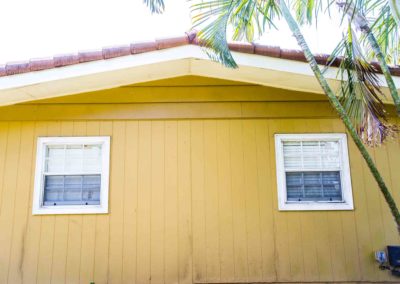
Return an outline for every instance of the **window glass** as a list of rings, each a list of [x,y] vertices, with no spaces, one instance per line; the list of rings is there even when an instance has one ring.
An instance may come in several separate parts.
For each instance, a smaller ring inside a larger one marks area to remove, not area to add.
[[[340,179],[338,141],[283,141],[284,165],[286,175],[287,195],[287,201],[342,201],[342,196],[341,192]]]
[[[342,197],[340,176],[340,172],[336,171],[336,172],[286,172],[287,198],[288,201],[342,201]]]
[[[44,205],[52,206],[63,205],[91,205],[100,203],[101,171],[101,145],[92,145],[79,144],[75,145],[52,145],[46,146],[46,167],[47,171],[44,174]]]
[[[67,205],[96,205],[100,204],[100,195],[101,175],[51,175],[49,176],[45,176],[44,197],[44,205],[48,206]]]

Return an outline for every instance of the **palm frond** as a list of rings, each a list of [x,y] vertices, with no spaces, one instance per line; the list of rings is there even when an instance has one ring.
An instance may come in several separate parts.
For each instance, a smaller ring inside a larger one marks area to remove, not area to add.
[[[361,47],[356,39],[356,35],[349,25],[348,31],[343,37],[341,43],[334,52],[334,57],[342,56],[338,72],[341,82],[341,86],[339,90],[339,94],[340,101],[347,113],[356,129],[358,134],[362,139],[365,144],[372,146],[380,145],[386,138],[395,135],[397,128],[387,122],[386,113],[382,99],[383,95],[376,69],[366,60]]]
[[[366,16],[365,18],[366,11],[368,7],[366,4],[366,0],[336,0],[336,3],[338,7],[342,10],[342,23],[345,18],[347,18],[358,30],[362,30],[365,29],[368,23]]]
[[[257,8],[258,12],[262,19],[262,24],[263,30],[267,24],[270,29],[272,27],[277,28],[274,24],[274,19],[280,17],[280,11],[279,7],[275,1],[271,0],[267,0],[265,1],[258,1],[258,5]]]
[[[342,16],[347,18],[355,27],[365,33],[360,39],[360,44],[365,48],[367,60],[376,60],[376,55],[366,36],[370,31],[374,35],[385,59],[388,64],[399,64],[400,62],[399,54],[400,46],[399,36],[400,32],[398,23],[396,21],[392,3],[391,5],[392,0],[336,0],[337,5],[342,8]],[[396,3],[397,7],[400,5]]]
[[[221,63],[227,67],[233,68],[237,68],[237,65],[229,49],[227,41],[227,28],[229,19],[235,7],[235,4],[239,1],[229,0],[225,0],[219,1],[211,0],[195,4],[191,6],[192,13],[194,13],[192,17],[194,28],[201,27],[201,29],[197,36],[208,57],[213,60]]]
[[[388,0],[391,12],[391,13],[396,21],[397,25],[400,25],[400,2],[397,0]]]
[[[249,42],[253,41],[255,32],[258,31],[259,35],[261,32],[261,26],[259,22],[257,10],[257,1],[242,1],[232,12],[229,23],[234,27],[234,32],[232,38],[240,41],[245,38]]]
[[[256,33],[261,34],[267,24],[273,26],[272,19],[280,13],[278,7],[273,0],[262,1],[256,0],[208,0],[192,4],[191,8],[193,28],[199,29],[198,37],[200,44],[204,47],[207,54],[211,59],[231,68],[237,68],[237,65],[229,49],[227,41],[227,30],[228,26],[233,27],[233,40],[241,40],[252,41]]]
[[[400,59],[399,55],[400,51],[400,29],[388,4],[386,3],[380,7],[375,18],[371,17],[371,30],[375,36],[387,63],[396,65],[400,63]],[[372,49],[367,49],[368,51],[367,55],[370,60],[374,59],[375,55]],[[364,38],[362,43],[366,46],[368,45],[366,39]]]
[[[313,19],[314,14],[319,10],[315,8],[321,7],[317,4],[323,3],[321,1],[309,0],[295,0],[292,5],[293,7],[292,8],[295,12],[297,21],[298,21],[301,26],[305,23],[311,24]]]
[[[160,13],[164,12],[165,8],[165,4],[163,0],[143,0],[144,4],[145,4],[149,7],[151,12],[154,13],[160,14]]]

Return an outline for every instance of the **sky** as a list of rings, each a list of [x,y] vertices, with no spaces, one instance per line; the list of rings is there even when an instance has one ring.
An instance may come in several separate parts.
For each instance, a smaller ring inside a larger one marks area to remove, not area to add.
[[[49,57],[57,54],[70,53],[85,50],[99,49],[103,47],[130,43],[136,41],[182,35],[191,28],[191,22],[189,4],[186,0],[166,0],[166,12],[161,15],[152,15],[144,4],[142,0],[14,0],[1,0],[0,5],[0,10],[2,14],[0,18],[1,36],[0,45],[0,63],[19,61],[32,58]],[[318,32],[314,27],[304,28],[303,32],[313,51],[320,53],[330,53],[340,37],[341,33],[328,17],[321,17]],[[278,24],[279,30],[267,31],[257,41],[265,44],[278,45],[284,48],[298,49],[297,44],[284,22]]]

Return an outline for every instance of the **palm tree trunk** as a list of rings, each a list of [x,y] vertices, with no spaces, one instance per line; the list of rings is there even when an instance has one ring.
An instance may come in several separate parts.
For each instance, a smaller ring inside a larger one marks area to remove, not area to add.
[[[400,214],[396,204],[391,194],[384,181],[367,150],[358,135],[345,111],[345,110],[332,90],[323,75],[316,61],[303,36],[297,23],[291,14],[284,0],[276,0],[277,4],[280,8],[283,15],[299,45],[302,49],[307,60],[316,77],[329,100],[331,104],[335,109],[339,115],[349,133],[366,162],[380,189],[389,207],[397,225],[397,228],[400,234]]]
[[[345,13],[347,13],[350,21],[357,26],[357,28],[361,30],[367,38],[370,45],[373,50],[378,61],[390,91],[394,104],[395,104],[398,116],[400,116],[400,99],[395,84],[391,75],[390,70],[385,60],[384,56],[380,47],[375,37],[370,28],[367,20],[364,15],[360,14],[353,6],[348,6],[349,4],[337,0],[336,3],[339,7],[339,8],[343,9]]]

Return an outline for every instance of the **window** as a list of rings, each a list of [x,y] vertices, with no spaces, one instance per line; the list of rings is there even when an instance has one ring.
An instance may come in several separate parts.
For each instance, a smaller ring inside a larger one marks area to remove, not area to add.
[[[353,210],[353,205],[352,194],[348,156],[346,134],[275,134],[279,210]]]
[[[108,192],[110,137],[42,137],[38,139],[36,165],[34,196],[33,210],[33,214],[73,214],[108,213]]]

